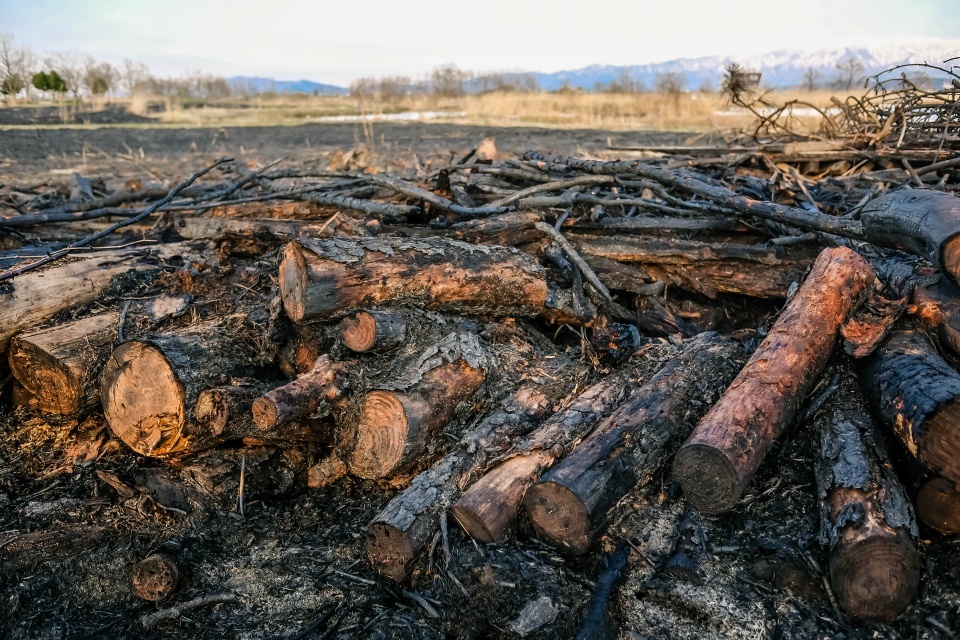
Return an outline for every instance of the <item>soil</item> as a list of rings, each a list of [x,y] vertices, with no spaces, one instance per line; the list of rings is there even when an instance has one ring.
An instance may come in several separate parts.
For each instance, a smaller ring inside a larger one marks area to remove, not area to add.
[[[704,519],[689,511],[667,473],[648,489],[628,495],[618,506],[619,515],[593,552],[570,558],[538,541],[525,522],[505,544],[479,545],[452,524],[416,564],[409,582],[399,585],[377,576],[365,559],[365,534],[368,523],[398,490],[347,477],[325,489],[307,489],[302,469],[324,456],[329,445],[228,447],[178,462],[139,458],[110,436],[97,412],[82,421],[54,420],[10,409],[10,379],[0,370],[0,636],[12,638],[517,638],[518,618],[529,602],[544,600],[545,624],[525,637],[547,639],[576,637],[608,553],[623,539],[631,542],[629,568],[610,605],[621,638],[955,638],[960,628],[960,542],[922,530],[923,579],[918,599],[894,626],[856,622],[837,611],[825,586],[826,552],[818,543],[819,517],[813,467],[816,438],[809,423],[794,425],[769,455],[743,501],[732,514]],[[356,146],[358,131],[350,124],[283,128],[150,130],[119,129],[6,131],[0,134],[1,179],[36,184],[36,179],[64,182],[63,173],[74,170],[114,181],[151,171],[172,179],[220,154],[244,154],[264,162],[283,155],[300,161]],[[501,153],[536,148],[565,153],[592,153],[612,143],[678,142],[680,134],[502,129],[445,125],[378,124],[378,152],[385,162],[434,161],[460,157],[485,138],[494,138]],[[202,266],[191,264],[129,286],[123,295],[192,294],[192,312],[205,317],[229,312],[229,304],[268,304],[271,286],[267,279],[245,279],[254,269],[275,269],[276,252],[260,260],[210,258],[208,269],[228,274],[234,289],[209,287]],[[136,598],[130,576],[135,563],[161,552],[178,563],[182,581],[168,600],[152,604]],[[693,530],[699,546],[695,576],[664,570],[680,533]],[[190,609],[157,625],[144,624],[144,617],[200,598],[226,594],[225,602]],[[729,331],[762,325],[775,310],[742,304],[743,316],[729,320]],[[242,509],[238,501],[240,468],[248,469]],[[107,292],[102,304],[116,304],[118,292]],[[641,357],[658,358],[664,349],[650,349]],[[97,304],[65,315],[89,313]]]

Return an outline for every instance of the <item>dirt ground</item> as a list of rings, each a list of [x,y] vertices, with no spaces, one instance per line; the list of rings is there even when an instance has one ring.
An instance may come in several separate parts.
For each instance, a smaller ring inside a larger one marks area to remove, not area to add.
[[[581,557],[569,557],[538,541],[525,522],[506,544],[477,545],[451,523],[447,539],[438,541],[417,562],[410,582],[399,585],[377,576],[365,559],[366,525],[398,490],[347,477],[325,490],[307,489],[301,468],[323,455],[324,442],[285,449],[269,446],[227,449],[210,454],[217,468],[202,470],[203,455],[184,462],[144,460],[109,438],[98,413],[81,422],[55,421],[10,409],[8,374],[0,370],[0,634],[10,638],[519,638],[524,608],[539,600],[542,625],[524,637],[546,639],[576,637],[609,552],[623,539],[632,545],[625,578],[610,602],[618,638],[952,638],[960,631],[960,545],[922,530],[923,579],[918,599],[894,626],[860,623],[838,612],[825,585],[826,553],[818,542],[819,520],[813,465],[816,437],[809,423],[796,424],[769,455],[742,504],[732,514],[705,519],[689,511],[667,473],[646,490],[629,495],[618,506],[619,516],[595,550]],[[318,125],[288,128],[32,130],[0,130],[0,179],[23,184],[67,180],[72,170],[113,181],[152,174],[174,180],[218,155],[239,155],[264,162],[282,156],[301,162],[351,148],[364,139],[362,130],[352,125]],[[678,143],[683,135],[405,124],[376,125],[377,152],[402,163],[461,155],[491,137],[501,152],[541,149],[564,153],[593,153],[611,144]],[[133,565],[153,552],[174,557],[184,572],[180,588],[165,602],[150,605],[133,595],[130,576]],[[697,575],[664,570],[678,538],[690,531],[699,545]],[[157,625],[145,624],[144,616],[206,596],[226,595],[222,603],[187,610],[178,618]],[[658,338],[640,356],[653,373],[674,346]],[[243,513],[237,502],[240,467],[262,470],[248,476]],[[148,295],[177,283],[144,281],[133,295]],[[266,299],[268,282],[242,287]],[[194,488],[203,499],[176,493],[179,485]],[[195,305],[215,295],[198,289]],[[231,265],[239,278],[248,264]]]

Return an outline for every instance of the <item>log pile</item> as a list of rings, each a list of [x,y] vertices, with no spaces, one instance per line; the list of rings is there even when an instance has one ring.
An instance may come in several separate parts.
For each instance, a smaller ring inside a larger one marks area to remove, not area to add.
[[[710,174],[670,168],[662,159],[606,162],[529,152],[500,164],[467,161],[424,171],[414,177],[294,169],[253,172],[226,164],[237,174],[226,184],[160,194],[149,189],[0,219],[0,227],[43,230],[47,224],[101,224],[92,241],[88,236],[0,253],[0,343],[15,381],[10,401],[26,411],[78,418],[101,411],[112,435],[137,455],[178,466],[193,458],[211,469],[238,451],[263,451],[263,464],[287,466],[284,490],[307,484],[317,491],[349,475],[370,491],[400,490],[378,511],[366,531],[369,565],[391,580],[406,580],[424,551],[454,524],[479,542],[502,542],[518,529],[574,556],[596,550],[623,500],[673,478],[695,510],[709,516],[736,510],[781,437],[799,425],[815,430],[820,457],[817,475],[830,580],[840,606],[853,617],[890,621],[910,605],[921,574],[913,501],[921,524],[946,534],[960,530],[960,373],[956,373],[960,305],[960,200],[953,193],[908,188],[875,189],[876,181],[824,182],[797,192],[758,189],[757,169],[728,167]],[[133,580],[152,599],[162,599],[177,583],[176,570],[141,567]],[[257,207],[272,199],[308,202],[310,219],[257,219]],[[117,204],[156,201],[142,211]],[[247,454],[241,453],[241,511]],[[142,226],[151,212],[163,217],[152,227]],[[104,227],[100,219],[120,216],[122,222]],[[130,232],[149,241],[129,245]]]

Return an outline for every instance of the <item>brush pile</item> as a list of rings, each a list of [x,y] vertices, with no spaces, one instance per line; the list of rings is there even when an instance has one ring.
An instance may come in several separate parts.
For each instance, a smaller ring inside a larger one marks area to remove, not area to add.
[[[0,338],[13,378],[7,398],[25,422],[37,413],[72,425],[73,442],[63,464],[93,464],[132,450],[139,458],[122,475],[102,468],[97,476],[125,499],[143,493],[168,512],[235,511],[242,516],[253,501],[276,499],[303,484],[317,492],[353,476],[395,494],[368,522],[365,545],[369,567],[397,583],[432,572],[434,548],[441,542],[449,561],[450,524],[482,543],[502,543],[520,526],[569,557],[612,546],[624,506],[655,487],[675,483],[696,513],[713,516],[739,510],[761,465],[778,465],[777,443],[798,424],[816,432],[816,477],[831,598],[854,619],[892,622],[911,604],[922,578],[917,522],[943,534],[960,532],[960,288],[960,203],[953,166],[914,167],[941,189],[910,189],[908,176],[824,164],[811,175],[808,160],[772,163],[768,158],[590,160],[530,152],[497,163],[470,155],[403,175],[352,166],[249,169],[233,162],[217,163],[223,181],[192,179],[176,188],[138,183],[113,191],[77,176],[74,194],[39,188],[8,189],[3,204],[17,212],[0,218]],[[619,550],[619,567],[641,563],[697,584],[707,546],[698,525],[683,526],[662,564]],[[52,553],[42,539],[25,545],[21,535],[0,544],[3,561],[13,567],[31,553]],[[601,579],[584,634],[597,632],[617,571]],[[172,592],[177,567],[142,579],[149,593]],[[548,623],[550,608],[531,605],[514,630]]]

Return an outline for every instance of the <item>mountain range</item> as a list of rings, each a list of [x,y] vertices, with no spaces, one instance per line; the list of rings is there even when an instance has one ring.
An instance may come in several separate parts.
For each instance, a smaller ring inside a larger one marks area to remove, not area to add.
[[[511,76],[534,76],[542,90],[553,91],[565,87],[591,90],[625,78],[653,89],[660,74],[671,73],[681,78],[685,89],[716,88],[726,65],[734,61],[747,69],[761,72],[763,86],[774,88],[801,86],[809,69],[814,69],[819,84],[826,86],[838,77],[837,66],[855,58],[863,67],[862,77],[871,76],[898,65],[923,62],[942,66],[943,61],[960,55],[960,40],[928,39],[921,41],[891,45],[835,48],[808,52],[781,50],[762,55],[740,58],[717,56],[678,59],[641,65],[614,66],[610,65],[592,65],[580,69],[547,73],[504,74],[508,84]],[[342,95],[348,92],[346,88],[307,80],[290,81],[238,76],[228,79],[230,85],[258,92],[273,91],[280,93],[307,93],[323,95]],[[924,73],[939,85],[946,78],[946,74],[928,68]],[[467,83],[467,90],[478,90],[478,82]]]

